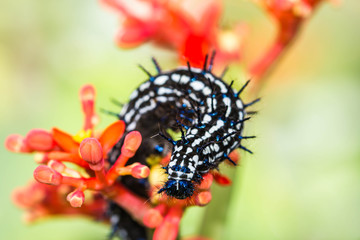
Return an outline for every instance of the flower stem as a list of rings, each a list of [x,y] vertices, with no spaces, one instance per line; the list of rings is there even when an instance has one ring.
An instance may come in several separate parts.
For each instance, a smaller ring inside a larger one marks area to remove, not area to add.
[[[289,46],[296,38],[299,32],[302,21],[293,21],[292,24],[280,25],[278,29],[279,29],[276,37],[273,43],[269,49],[257,60],[251,66],[249,71],[251,76],[253,80],[254,91],[257,92],[263,84],[267,78],[271,70],[279,60],[281,56],[283,56],[286,51],[285,51]]]

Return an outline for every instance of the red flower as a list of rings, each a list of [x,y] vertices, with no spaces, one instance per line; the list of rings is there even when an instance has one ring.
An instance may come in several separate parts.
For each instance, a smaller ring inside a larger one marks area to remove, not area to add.
[[[94,190],[93,197],[100,196],[111,198],[125,209],[132,213],[141,222],[143,217],[152,208],[149,204],[144,204],[145,200],[139,198],[115,181],[118,176],[131,175],[136,178],[146,178],[150,170],[145,166],[137,163],[125,167],[127,160],[134,155],[141,142],[141,135],[137,132],[131,132],[126,136],[121,155],[112,167],[108,168],[108,163],[104,161],[107,153],[120,139],[124,132],[125,126],[122,121],[117,121],[110,125],[99,135],[94,134],[94,125],[98,120],[94,110],[95,90],[91,85],[85,85],[80,92],[80,98],[84,115],[84,127],[77,135],[73,136],[56,128],[50,132],[38,129],[31,130],[25,137],[15,134],[9,136],[6,140],[5,145],[8,150],[15,152],[30,153],[35,152],[35,159],[40,165],[34,170],[34,177],[38,182],[53,185],[53,187],[42,187],[38,184],[32,184],[15,194],[16,203],[32,212],[38,212],[28,219],[33,220],[48,214],[84,214],[100,216],[98,209],[104,210],[105,200],[99,200],[95,213],[93,205],[84,204],[85,199],[83,191],[88,190]],[[55,195],[51,199],[47,198],[45,202],[36,200],[36,204],[25,204],[20,200],[19,195],[31,199],[34,188],[41,195]],[[64,162],[70,162],[84,169],[84,172],[67,167]],[[63,203],[63,199],[67,199],[72,207],[82,207],[80,211],[69,211],[69,206]],[[127,202],[137,203],[136,208]],[[39,209],[47,214],[38,214]],[[67,196],[62,199],[57,199],[63,197],[66,192]],[[70,186],[65,188],[62,186]]]
[[[120,24],[117,36],[116,41],[119,46],[124,48],[135,47],[147,41],[151,40],[158,45],[167,48],[174,49],[179,55],[182,64],[189,60],[191,65],[197,67],[202,65],[206,54],[210,53],[212,50],[216,50],[219,63],[226,64],[227,62],[240,59],[243,34],[243,28],[239,26],[231,30],[223,30],[219,28],[219,21],[222,8],[221,2],[217,0],[199,1],[186,0],[182,1],[152,0],[135,0],[130,2],[125,0],[103,0],[101,1],[116,11],[120,19]]]

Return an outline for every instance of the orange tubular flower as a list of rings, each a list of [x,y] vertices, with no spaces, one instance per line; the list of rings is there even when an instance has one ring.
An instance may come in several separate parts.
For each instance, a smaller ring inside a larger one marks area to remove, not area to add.
[[[199,67],[202,65],[205,55],[215,49],[217,53],[217,58],[221,64],[225,64],[231,61],[238,60],[241,54],[242,40],[244,32],[240,25],[231,30],[221,30],[218,25],[222,8],[222,4],[220,0],[198,1],[186,0],[182,1],[156,0],[135,0],[130,3],[125,0],[101,0],[105,5],[114,9],[119,16],[120,20],[119,30],[116,39],[118,45],[124,48],[135,47],[147,41],[151,40],[160,46],[172,49],[178,52],[182,65],[188,60],[192,66]]]
[[[195,193],[191,198],[183,200],[172,199],[164,194],[160,195],[157,192],[165,176],[160,164],[166,165],[169,160],[169,156],[151,165],[151,170],[146,166],[139,163],[127,164],[128,160],[134,156],[140,146],[142,139],[141,134],[136,131],[130,132],[125,136],[120,155],[111,167],[107,160],[107,154],[112,148],[123,136],[125,128],[124,121],[117,121],[110,125],[100,134],[94,134],[94,127],[98,119],[94,111],[95,95],[95,89],[90,85],[86,85],[80,91],[80,98],[85,118],[83,128],[78,134],[74,136],[56,128],[49,132],[45,130],[37,129],[31,130],[25,137],[15,134],[9,136],[4,143],[8,150],[19,153],[35,153],[35,161],[40,164],[34,171],[34,177],[37,182],[32,182],[27,186],[15,190],[13,194],[13,200],[17,206],[26,210],[25,220],[31,222],[41,218],[56,215],[77,215],[88,216],[105,221],[109,221],[105,214],[107,203],[106,199],[110,199],[125,210],[138,222],[149,228],[155,228],[153,239],[177,239],[180,221],[186,208],[190,206],[205,206],[210,202],[212,197],[210,191],[213,179],[222,185],[228,185],[227,178],[214,171],[203,176],[203,181],[197,188]],[[130,175],[135,178],[149,178],[150,185],[149,194],[150,202],[135,194],[117,181],[118,176]],[[238,162],[236,154],[231,154],[232,161]],[[76,169],[71,168],[66,163],[68,162],[77,165]],[[93,190],[85,196],[83,192],[87,190]]]
[[[140,164],[125,166],[128,159],[135,153],[141,142],[141,135],[137,132],[131,132],[126,136],[123,151],[118,160],[107,172],[106,168],[107,164],[104,160],[108,152],[120,139],[124,132],[125,126],[122,121],[117,121],[106,128],[98,137],[94,137],[94,126],[98,120],[94,110],[95,90],[91,85],[86,85],[80,91],[80,98],[84,115],[84,127],[77,135],[73,136],[56,128],[49,132],[45,130],[37,129],[31,130],[25,137],[15,134],[8,137],[5,142],[6,149],[14,152],[29,153],[35,152],[35,161],[41,164],[34,170],[34,177],[38,182],[54,186],[52,187],[42,187],[38,184],[32,184],[26,188],[16,191],[14,198],[17,204],[32,213],[28,220],[35,220],[39,217],[51,214],[81,214],[92,215],[96,217],[100,216],[99,209],[104,214],[105,199],[95,201],[98,207],[93,206],[93,202],[89,205],[85,203],[84,191],[88,189],[97,191],[91,196],[98,199],[99,194],[104,197],[117,196],[113,200],[129,211],[134,213],[136,218],[142,221],[142,217],[150,208],[149,204],[144,204],[145,200],[135,197],[130,191],[114,182],[118,176],[131,175],[137,178],[146,178],[150,172],[147,167]],[[31,189],[35,190],[40,194],[36,196],[53,194],[55,198],[48,199],[44,202],[37,199],[32,202]],[[62,191],[58,195],[63,196],[67,191],[67,199],[72,207],[82,207],[80,211],[73,210],[69,212],[69,206],[55,196],[57,191]],[[68,167],[64,162],[70,162],[84,169],[86,173]],[[131,204],[123,204],[130,199],[139,202],[137,210]],[[22,203],[19,196],[29,197],[31,203]],[[137,217],[138,211],[142,214]],[[64,192],[64,186],[68,186]],[[90,207],[87,211],[83,209]],[[41,208],[42,214],[39,214]]]
[[[87,216],[99,220],[104,220],[104,213],[106,209],[106,202],[102,195],[95,193],[88,197],[87,202],[80,202],[78,200],[78,204],[75,204],[74,199],[71,199],[70,204],[66,201],[66,195],[70,192],[74,190],[72,187],[64,185],[52,186],[40,183],[41,182],[32,181],[26,186],[17,188],[13,191],[12,198],[13,202],[20,208],[25,210],[24,220],[27,222],[33,222],[40,218],[49,217],[57,215],[68,215]],[[80,203],[83,205],[80,209]]]

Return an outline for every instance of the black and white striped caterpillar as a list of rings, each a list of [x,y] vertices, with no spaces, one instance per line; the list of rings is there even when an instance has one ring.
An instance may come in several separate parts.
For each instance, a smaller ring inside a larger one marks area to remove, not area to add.
[[[245,105],[239,97],[249,82],[245,83],[239,91],[235,91],[232,87],[233,82],[229,85],[222,80],[224,73],[219,77],[212,73],[214,53],[208,62],[207,56],[202,69],[191,67],[189,63],[186,67],[180,67],[172,71],[162,71],[156,60],[152,59],[158,74],[154,76],[141,66],[142,70],[148,75],[149,79],[142,84],[131,94],[129,102],[125,105],[119,104],[123,107],[120,113],[115,115],[126,123],[126,133],[137,129],[141,134],[143,139],[142,143],[136,154],[128,163],[139,162],[143,164],[147,164],[146,160],[149,155],[156,154],[164,156],[171,151],[172,155],[169,164],[164,168],[168,176],[168,180],[158,192],[164,192],[169,196],[179,199],[185,199],[192,196],[196,190],[196,185],[201,183],[203,175],[212,169],[217,168],[220,163],[226,159],[235,164],[229,157],[230,153],[237,148],[241,148],[246,151],[253,153],[240,144],[242,139],[253,138],[253,136],[242,136],[245,121],[249,119],[246,115],[251,113],[244,110],[260,99],[258,99]],[[145,228],[134,220],[120,207],[110,201],[109,212],[113,230],[111,236],[117,234],[123,239],[145,239],[147,234]],[[148,198],[149,184],[147,180],[123,176],[120,181],[137,195]],[[115,145],[109,154],[108,158],[111,164],[118,158],[124,138]],[[181,139],[174,140],[164,131],[159,132],[159,128],[166,130],[170,129],[181,132]],[[163,138],[155,138],[158,134]]]
[[[192,196],[194,192],[194,184],[201,183],[202,175],[215,168],[224,160],[232,161],[229,157],[230,153],[237,148],[241,148],[251,153],[248,149],[241,145],[241,140],[255,136],[242,136],[244,122],[250,118],[246,116],[246,108],[259,100],[259,99],[247,104],[243,103],[239,96],[249,82],[248,82],[238,91],[232,90],[232,82],[229,86],[223,80],[212,73],[214,55],[213,53],[208,66],[208,58],[206,57],[203,69],[194,68],[189,65],[167,72],[162,71],[155,59],[152,59],[158,73],[155,77],[146,70],[140,66],[149,77],[149,80],[140,85],[131,95],[128,104],[124,105],[118,117],[126,122],[126,132],[137,130],[141,132],[144,141],[139,151],[142,156],[137,156],[132,160],[145,163],[145,157],[155,151],[162,154],[165,150],[163,142],[150,138],[158,133],[165,139],[172,144],[172,154],[169,165],[164,167],[168,176],[168,180],[158,193],[164,192],[169,196],[179,199],[184,199]],[[159,125],[163,129],[170,129],[181,131],[181,139],[175,141],[165,133],[159,133]]]

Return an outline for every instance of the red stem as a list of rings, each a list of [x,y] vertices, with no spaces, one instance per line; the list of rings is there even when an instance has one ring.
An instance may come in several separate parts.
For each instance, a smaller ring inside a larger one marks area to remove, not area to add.
[[[160,226],[156,228],[154,233],[153,240],[160,240],[165,239],[170,240],[174,240],[177,238],[178,234],[180,221],[182,217],[183,213],[183,208],[175,206],[171,208],[170,208],[163,222]]]
[[[88,169],[89,169],[89,164],[81,158],[80,158],[78,154],[70,153],[59,151],[52,151],[48,153],[45,153],[45,155],[48,159],[52,159],[57,160],[63,162],[68,162],[73,163],[83,168]]]
[[[130,158],[126,157],[122,154],[120,154],[120,155],[114,164],[108,171],[106,175],[107,180],[109,184],[112,184],[116,179],[119,175],[118,173],[119,169],[120,169],[125,166],[125,165],[129,159]]]
[[[255,64],[251,67],[250,72],[253,78],[259,82],[261,81],[261,77],[269,70],[272,65],[282,52],[284,50],[285,46],[282,42],[276,41],[275,42],[262,58]]]
[[[253,80],[254,86],[258,89],[262,85],[270,71],[278,61],[279,59],[284,53],[288,46],[292,43],[299,32],[300,27],[302,22],[300,19],[296,19],[290,24],[280,25],[278,29],[277,37],[267,52],[258,59],[255,63],[251,65],[249,72]]]
[[[104,186],[104,187],[109,186],[108,182],[106,178],[106,175],[105,170],[103,167],[101,170],[97,171],[95,171],[96,178],[99,183]]]
[[[113,191],[107,194],[107,196],[123,208],[133,217],[137,220],[142,223],[143,222],[143,218],[147,212],[151,210],[151,206],[147,203],[146,199],[143,199],[134,194],[121,185],[119,184],[115,184],[117,185],[114,185]]]

